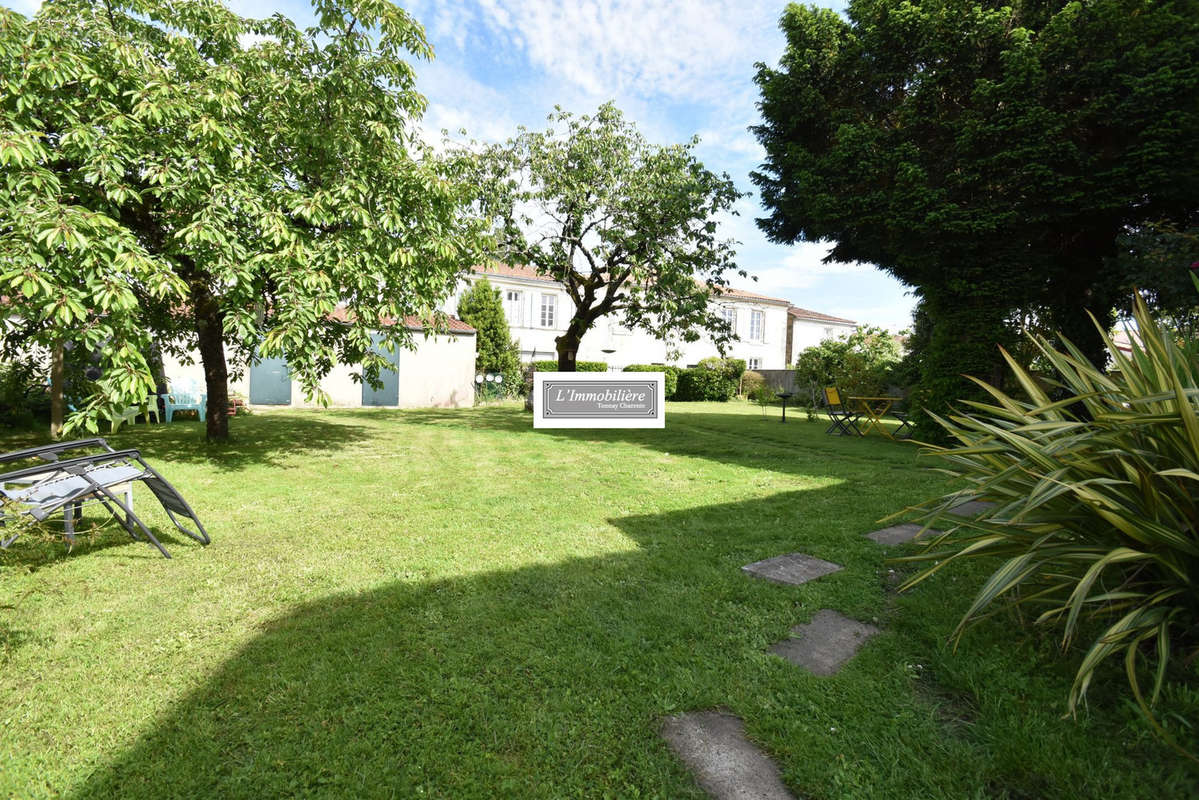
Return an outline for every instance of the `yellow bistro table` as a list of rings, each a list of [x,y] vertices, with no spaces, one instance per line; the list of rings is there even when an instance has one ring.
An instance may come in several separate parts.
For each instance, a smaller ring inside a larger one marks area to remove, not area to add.
[[[882,423],[882,418],[899,398],[888,396],[873,397],[865,396],[850,396],[850,401],[856,405],[868,422],[861,432],[864,437],[872,429],[877,430],[888,439],[894,438]]]

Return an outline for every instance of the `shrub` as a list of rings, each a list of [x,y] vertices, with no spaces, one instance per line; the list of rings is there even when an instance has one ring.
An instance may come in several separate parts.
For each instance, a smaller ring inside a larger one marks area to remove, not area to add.
[[[677,388],[674,399],[682,401],[728,401],[736,394],[739,378],[744,369],[744,361],[737,359],[712,359],[702,359],[699,366],[682,370],[679,375]],[[742,365],[740,369],[736,369],[738,364]]]
[[[33,357],[0,363],[0,426],[20,428],[32,428],[40,418],[49,418],[49,395],[47,390],[45,373]]]
[[[781,389],[778,385],[771,384],[759,373],[752,371],[747,371],[742,378],[742,386],[744,394],[748,399],[762,406],[768,405],[775,402]]]
[[[956,637],[998,603],[1037,607],[1036,623],[1059,627],[1064,649],[1082,635],[1090,639],[1068,696],[1069,711],[1075,712],[1102,661],[1121,654],[1133,697],[1160,735],[1170,738],[1149,709],[1159,698],[1170,664],[1199,658],[1199,427],[1199,367],[1137,297],[1135,314],[1140,340],[1133,338],[1131,355],[1124,355],[1103,335],[1116,363],[1111,374],[1102,373],[1069,341],[1057,350],[1043,337],[1033,338],[1038,351],[1055,370],[1055,400],[1005,351],[1003,355],[1027,399],[1016,398],[976,380],[996,402],[968,402],[969,412],[936,419],[959,445],[935,449],[950,473],[964,479],[971,488],[962,494],[926,504],[926,521],[952,523],[916,560],[933,562],[906,585],[912,585],[961,559],[1000,558],[1004,561],[983,584],[957,627]],[[998,504],[977,518],[957,517],[946,510],[951,503],[978,496]],[[1151,692],[1141,688],[1147,666],[1151,668]]]
[[[510,336],[510,330],[503,308],[500,292],[494,288],[486,278],[482,278],[463,293],[459,301],[457,312],[459,317],[476,329],[476,371],[483,373],[495,373],[503,376],[503,381],[498,385],[493,382],[485,382],[481,388],[488,390],[492,395],[517,394],[521,384],[521,367],[518,347]]]
[[[900,362],[900,350],[893,337],[882,328],[860,328],[845,340],[830,338],[802,351],[797,358],[797,385],[809,387],[813,403],[820,403],[823,387],[836,386],[846,395],[874,396],[882,394],[893,380],[893,373]]]
[[[626,372],[665,372],[665,399],[674,399],[677,389],[680,368],[673,366],[637,364],[626,366],[623,371]]]
[[[756,371],[748,370],[742,374],[740,381],[740,389],[742,394],[750,399],[756,399],[760,389],[766,384],[765,377]]]
[[[576,371],[581,372],[607,372],[609,368],[607,362],[591,361],[576,361]],[[534,371],[558,371],[558,363],[556,359],[551,360],[540,360],[532,362]]]

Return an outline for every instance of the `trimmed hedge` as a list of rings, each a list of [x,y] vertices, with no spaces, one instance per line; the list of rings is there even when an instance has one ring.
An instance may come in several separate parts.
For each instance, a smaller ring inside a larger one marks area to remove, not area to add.
[[[742,359],[710,357],[701,360],[697,367],[682,370],[679,374],[677,390],[674,399],[681,401],[712,401],[727,402],[737,394],[740,378],[745,369],[746,362]]]
[[[591,361],[576,361],[576,371],[581,372],[606,372],[609,368],[607,362]],[[554,372],[558,371],[558,363],[556,359],[554,360],[540,360],[532,362],[534,371],[545,371]]]
[[[665,372],[665,399],[674,399],[677,391],[679,376],[681,368],[673,366],[659,365],[635,364],[624,367],[624,372]]]
[[[714,401],[727,402],[736,394],[737,381],[728,377],[724,372],[703,367],[683,369],[679,374],[677,388],[674,399],[680,401]]]

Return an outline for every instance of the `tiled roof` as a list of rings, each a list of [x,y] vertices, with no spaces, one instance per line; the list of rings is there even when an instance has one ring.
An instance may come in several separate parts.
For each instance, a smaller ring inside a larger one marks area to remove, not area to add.
[[[485,266],[474,266],[471,271],[481,274],[494,275],[500,277],[512,277],[554,283],[560,282],[549,276],[537,273],[531,266],[514,266],[494,262]],[[718,291],[718,295],[768,301],[783,304],[790,304],[788,300],[777,298],[737,289],[726,287]]]
[[[474,328],[453,316],[447,316],[446,326],[448,331],[452,333],[472,334],[476,332]],[[406,328],[413,330],[421,330],[437,327],[430,321],[423,321],[415,315],[408,315],[403,318],[403,323]],[[353,318],[352,312],[343,306],[339,306],[328,316],[336,322],[350,322]],[[394,318],[385,318],[380,323],[385,327],[389,327],[397,323]]]
[[[493,262],[487,265],[473,266],[472,271],[480,274],[504,277],[512,277],[554,283],[558,282],[553,277],[537,273],[534,268],[527,266],[512,266],[497,262]]]
[[[857,325],[855,321],[837,317],[797,307],[791,306],[788,310],[789,315],[797,318],[817,321],[838,323],[848,325]]]
[[[724,287],[717,292],[718,296],[742,297],[747,299],[762,300],[782,304],[790,304],[789,300],[782,299],[751,292],[730,287]]]

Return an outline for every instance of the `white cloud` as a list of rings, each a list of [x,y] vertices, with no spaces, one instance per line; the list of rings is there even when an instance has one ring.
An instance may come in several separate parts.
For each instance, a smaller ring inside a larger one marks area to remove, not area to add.
[[[850,305],[841,307],[836,314],[855,321],[860,325],[885,328],[893,334],[911,328],[912,322],[911,316],[917,300],[909,295],[897,294],[893,303],[854,306]]]
[[[615,0],[560,3],[553,0],[479,0],[474,6],[441,4],[430,26],[433,33],[460,41],[476,23],[514,49],[523,51],[530,63],[594,96],[630,95],[710,102],[714,91],[723,92],[730,82],[746,83],[756,60],[767,60],[782,47],[777,25],[779,5],[775,0]]]
[[[42,3],[41,0],[4,0],[0,4],[8,7],[27,17],[34,15],[39,10]]]
[[[833,245],[829,243],[802,242],[793,245],[778,266],[756,267],[741,258],[741,264],[757,281],[738,279],[737,287],[769,295],[787,296],[799,291],[822,287],[830,278],[843,279],[849,276],[863,276],[877,273],[872,265],[858,263],[824,262]]]

